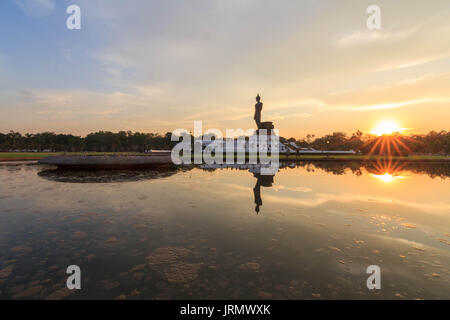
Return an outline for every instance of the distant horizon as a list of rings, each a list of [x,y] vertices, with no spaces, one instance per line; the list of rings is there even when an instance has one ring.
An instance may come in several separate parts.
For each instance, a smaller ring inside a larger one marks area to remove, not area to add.
[[[167,133],[172,133],[175,129],[171,131],[163,132],[148,131],[132,130],[96,130],[86,133],[82,134],[78,134],[70,132],[62,132],[58,131],[46,130],[34,132],[13,130],[3,131],[0,130],[0,134],[7,134],[12,131],[18,133],[22,135],[29,134],[34,134],[50,133],[68,135],[72,135],[78,137],[85,138],[87,135],[99,132],[109,132],[113,133],[126,132],[138,133],[149,134],[158,134],[163,136]],[[366,131],[357,129],[351,132],[347,132],[340,130],[338,130],[322,133],[309,132],[304,135],[299,137],[297,136],[283,135],[281,129],[279,136],[287,139],[292,138],[299,140],[305,139],[309,135],[314,135],[315,138],[322,137],[327,135],[331,135],[336,132],[342,132],[349,136],[359,131],[366,135],[376,136],[376,134],[370,132],[370,130]],[[432,132],[450,132],[450,130],[444,129],[440,130],[432,129],[427,131],[419,133],[415,132],[393,132],[396,134],[400,134],[404,136],[421,135],[426,135]],[[188,128],[184,128],[190,132],[194,131]],[[256,128],[246,128],[248,129],[252,129],[256,130]],[[206,130],[211,128],[205,127]],[[225,137],[225,130],[224,135]]]

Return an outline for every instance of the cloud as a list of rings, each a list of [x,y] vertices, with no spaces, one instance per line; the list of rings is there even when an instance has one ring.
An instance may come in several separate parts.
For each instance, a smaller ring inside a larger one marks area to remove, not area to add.
[[[152,95],[134,94],[120,91],[106,92],[75,90],[53,90],[23,89],[15,92],[16,100],[9,103],[4,95],[0,95],[0,118],[8,118],[8,122],[0,123],[0,132],[16,128],[26,127],[25,131],[34,132],[53,130],[66,133],[83,134],[99,130],[127,130],[149,132],[166,132],[178,127],[183,127],[193,122],[183,119],[183,115],[178,112],[168,120],[166,115],[170,107],[166,105],[156,107],[152,106]],[[48,128],[48,123],[52,123],[52,127]]]
[[[410,59],[405,61],[402,61],[386,63],[380,67],[372,71],[374,72],[379,72],[395,70],[404,69],[421,65],[428,63],[434,62],[439,60],[448,58],[448,51],[447,53],[434,56],[430,57],[419,57],[414,59]]]
[[[297,187],[291,187],[283,185],[276,185],[272,187],[272,189],[277,191],[282,190],[292,191],[296,192],[305,193],[309,193],[315,191],[311,188],[299,186]]]
[[[294,119],[294,118],[298,119],[302,119],[312,117],[312,114],[308,113],[297,113],[299,112],[295,113],[284,114],[276,113],[271,113],[267,116],[272,120],[277,120]]]
[[[340,47],[347,47],[359,45],[373,44],[377,44],[385,42],[393,42],[405,39],[411,37],[417,29],[411,29],[397,32],[379,31],[359,31],[348,34],[341,36],[335,37],[335,44]]]
[[[275,196],[269,194],[264,196],[267,201],[309,207],[316,207],[330,202],[347,203],[353,203],[357,201],[366,202],[370,201],[371,202],[389,206],[396,205],[411,208],[434,215],[441,215],[447,213],[450,209],[450,204],[445,202],[431,203],[416,202],[393,198],[380,196],[376,196],[368,194],[346,193],[337,194],[317,193],[310,193],[313,195],[309,198],[301,199],[298,197],[292,197],[288,196],[280,197],[279,195]]]
[[[17,91],[19,98],[22,101],[26,101],[28,102],[33,101],[34,97],[33,92],[29,90],[25,89],[21,89]]]
[[[450,98],[425,98],[427,99],[408,100],[410,101],[393,102],[370,105],[357,106],[353,106],[343,107],[349,111],[368,111],[385,110],[403,107],[406,106],[421,104],[428,103],[446,103],[450,102]]]
[[[272,110],[288,109],[295,108],[309,107],[310,108],[317,108],[326,107],[327,103],[317,98],[306,98],[304,99],[288,100],[284,100],[273,103],[271,103],[270,108]]]
[[[55,10],[55,1],[53,0],[14,0],[14,1],[27,15],[35,17],[44,16],[54,12]]]

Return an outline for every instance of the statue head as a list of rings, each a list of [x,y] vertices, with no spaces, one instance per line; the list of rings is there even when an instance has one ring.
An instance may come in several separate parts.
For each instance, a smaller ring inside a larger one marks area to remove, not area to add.
[[[261,99],[260,95],[258,94],[256,97],[256,101],[259,103]]]

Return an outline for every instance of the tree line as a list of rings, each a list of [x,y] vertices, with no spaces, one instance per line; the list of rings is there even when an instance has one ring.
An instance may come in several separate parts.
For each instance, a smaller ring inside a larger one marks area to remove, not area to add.
[[[444,130],[439,132],[433,131],[426,134],[403,135],[399,133],[395,133],[387,136],[377,136],[370,134],[364,134],[361,130],[349,135],[343,132],[336,132],[316,138],[314,134],[307,134],[305,138],[300,139],[290,138],[286,139],[280,138],[280,142],[294,142],[299,146],[303,148],[312,148],[318,150],[354,150],[363,154],[385,154],[389,153],[395,155],[418,154],[450,154],[450,132]]]
[[[11,131],[5,134],[0,133],[0,150],[3,151],[56,151],[79,152],[85,151],[106,152],[143,152],[150,149],[170,149],[177,143],[171,141],[171,132],[164,135],[151,133],[145,133],[126,131],[120,131],[116,133],[106,131],[102,131],[91,133],[84,137],[76,136],[69,134],[58,134],[51,132],[46,132],[34,134],[28,134],[23,135],[18,132]]]
[[[67,134],[58,134],[51,132],[46,132],[34,134],[27,133],[23,135],[18,132],[11,131],[7,133],[0,133],[0,151],[56,151],[79,152],[85,151],[108,152],[143,152],[150,149],[161,150],[170,150],[178,141],[171,141],[171,133],[162,134],[125,131],[120,131],[116,133],[105,131],[91,133],[84,137]],[[293,142],[298,146],[304,148],[312,148],[318,150],[354,150],[366,154],[371,153],[378,154],[389,151],[393,154],[450,154],[450,132],[446,131],[436,132],[432,131],[427,134],[403,135],[398,133],[388,136],[379,137],[359,131],[349,135],[343,132],[336,132],[319,137],[309,133],[305,138],[300,139],[280,137],[280,142],[285,143]]]

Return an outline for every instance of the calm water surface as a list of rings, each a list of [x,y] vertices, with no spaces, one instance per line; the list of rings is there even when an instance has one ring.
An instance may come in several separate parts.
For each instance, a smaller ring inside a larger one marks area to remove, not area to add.
[[[246,169],[220,169],[184,168],[180,170],[100,172],[65,172],[34,164],[0,164],[0,298],[71,299],[87,298],[126,299],[382,299],[450,299],[450,168],[448,164],[354,163],[317,162],[294,164],[281,169],[275,176],[261,176]],[[82,270],[82,289],[75,291],[66,290],[66,267],[77,264]],[[381,290],[368,290],[366,269],[370,264],[381,267]]]

